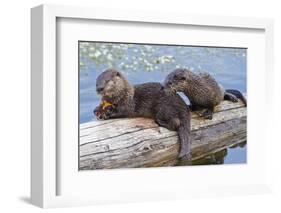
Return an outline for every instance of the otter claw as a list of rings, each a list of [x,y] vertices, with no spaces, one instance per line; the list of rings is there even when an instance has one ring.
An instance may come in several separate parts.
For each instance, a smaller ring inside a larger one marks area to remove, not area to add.
[[[208,115],[210,114],[206,115],[204,115],[202,116],[206,119],[212,120],[212,115]]]
[[[203,113],[203,117],[206,119],[212,120],[213,116],[213,112],[209,110],[207,110]]]

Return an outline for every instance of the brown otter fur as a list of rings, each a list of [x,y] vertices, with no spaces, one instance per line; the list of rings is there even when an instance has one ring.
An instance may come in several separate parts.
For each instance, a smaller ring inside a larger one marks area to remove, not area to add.
[[[160,83],[153,83],[153,82],[136,85],[135,86],[131,85],[121,73],[113,69],[108,69],[99,75],[96,82],[96,89],[98,93],[115,107],[113,112],[105,113],[104,119],[128,117],[145,117],[154,119],[157,124],[171,130],[178,132],[180,140],[180,148],[179,157],[185,157],[190,158],[190,148],[191,144],[190,135],[190,113],[187,106],[180,96],[176,94],[174,95],[166,91]],[[93,113],[101,111],[100,106],[98,106]]]
[[[233,102],[237,102],[240,97],[246,106],[247,102],[245,98],[238,90],[226,90],[219,84],[217,82],[214,77],[207,73],[202,73],[196,74],[186,69],[176,69],[167,76],[164,82],[165,87],[170,89],[174,92],[183,92],[189,99],[191,103],[191,109],[195,110],[198,108],[207,108],[203,115],[205,118],[212,119],[213,110],[215,106],[219,104],[224,100],[230,100]]]

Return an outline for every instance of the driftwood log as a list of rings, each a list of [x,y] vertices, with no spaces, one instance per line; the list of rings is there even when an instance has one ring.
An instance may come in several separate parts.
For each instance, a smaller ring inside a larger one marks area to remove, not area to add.
[[[153,120],[144,118],[135,118],[131,119],[115,119],[103,121],[96,121],[85,123],[80,125],[80,159],[79,166],[80,170],[120,168],[151,167],[168,166],[179,165],[180,163],[177,157],[179,150],[179,144],[177,132],[171,131],[157,125]],[[215,108],[215,112],[212,120],[205,120],[196,113],[192,113],[191,125],[192,129],[192,160],[198,159],[229,147],[246,141],[246,120],[247,122],[246,109],[241,101],[234,103],[225,101]]]

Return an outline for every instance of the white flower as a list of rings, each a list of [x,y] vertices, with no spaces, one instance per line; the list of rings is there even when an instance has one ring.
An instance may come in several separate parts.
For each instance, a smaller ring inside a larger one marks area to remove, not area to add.
[[[108,61],[109,60],[113,60],[112,54],[110,52],[107,56]]]
[[[97,59],[101,54],[101,52],[100,51],[96,51],[94,54],[94,55]]]

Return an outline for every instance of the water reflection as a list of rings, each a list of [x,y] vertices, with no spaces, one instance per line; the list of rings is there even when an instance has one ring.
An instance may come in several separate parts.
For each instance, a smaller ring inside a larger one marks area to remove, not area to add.
[[[219,151],[215,153],[211,154],[199,159],[192,161],[191,165],[207,165],[214,164],[212,165],[219,164],[225,164],[225,163],[229,164],[242,163],[246,163],[246,142],[242,142],[242,143],[237,144]],[[181,166],[190,165],[190,163],[186,161],[182,161],[178,163],[178,166]]]

